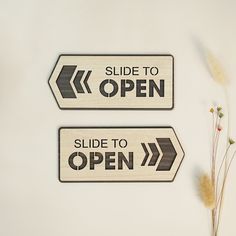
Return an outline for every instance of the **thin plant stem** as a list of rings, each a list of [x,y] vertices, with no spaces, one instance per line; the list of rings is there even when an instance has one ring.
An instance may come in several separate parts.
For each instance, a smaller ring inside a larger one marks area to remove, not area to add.
[[[228,152],[231,145],[229,144],[224,155],[218,171],[217,172],[216,188],[216,194],[218,191],[217,192],[218,187],[220,174],[222,167],[225,162],[226,161]]]
[[[236,150],[233,154],[229,163],[226,170],[223,182],[220,194],[220,196],[222,196],[224,194],[225,186],[228,174],[229,171],[231,166],[232,162],[234,159],[236,152]],[[220,199],[220,203],[219,212],[217,224],[216,229],[216,233],[218,230],[220,221],[222,208],[222,204],[223,198],[221,197]]]
[[[216,161],[218,149],[219,139],[220,135],[220,131],[219,129],[221,121],[221,117],[219,117],[219,111],[217,111],[216,121],[214,126],[213,127],[213,145],[212,166],[211,170],[212,178],[213,189],[215,194],[215,198],[217,199],[216,178],[218,176],[216,173]],[[213,236],[215,236],[217,235],[217,231],[216,226],[218,219],[217,220],[218,215],[217,212],[217,207],[215,206],[211,213],[212,213],[212,232]]]
[[[220,195],[220,203],[218,211],[218,217],[216,229],[216,233],[218,231],[220,219],[221,217],[223,203],[224,197],[224,191],[225,183],[227,175],[227,167],[228,163],[227,158],[228,153],[227,152],[226,156],[224,168],[224,177],[222,189],[223,190],[221,194]],[[228,88],[224,87],[224,92],[226,104],[227,118],[227,142],[228,144],[229,133],[230,125],[230,121],[229,100],[228,96],[227,89]],[[231,161],[232,163],[232,160]]]
[[[220,132],[218,129],[218,128],[220,125],[221,120],[219,117],[219,113],[217,112],[216,122],[214,127],[213,134],[213,146],[212,165],[211,172],[213,188],[213,191],[216,192],[216,187],[215,183],[216,179],[216,159],[218,147],[219,138]],[[213,208],[211,212],[212,218],[212,232],[213,236],[217,235],[216,234],[217,213],[217,209],[215,208]]]
[[[212,152],[211,156],[212,154],[211,167],[213,166],[212,159],[213,161],[214,151],[215,141],[214,143],[215,139],[215,131],[216,133],[215,125],[215,121],[216,123],[215,118],[214,112],[212,112]]]
[[[214,166],[214,161],[215,157],[214,159],[215,151],[215,138],[216,132],[217,116],[215,120],[215,117],[214,112],[212,112],[212,122],[213,120],[212,125],[213,125],[212,134],[212,152],[211,169],[211,177],[213,182],[214,176],[213,170]],[[214,236],[215,226],[215,209],[212,209],[211,213],[212,223],[212,236]]]

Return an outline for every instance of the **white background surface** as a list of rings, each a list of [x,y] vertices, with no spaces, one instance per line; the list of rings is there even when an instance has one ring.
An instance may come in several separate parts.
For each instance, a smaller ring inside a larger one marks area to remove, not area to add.
[[[235,102],[236,74],[235,70],[236,56],[236,1],[213,1],[207,0],[187,1],[134,1],[83,0],[71,1],[0,1],[0,109],[0,235],[13,236],[49,235],[54,236],[77,235],[97,235],[102,236],[119,235],[204,236],[210,235],[210,216],[199,200],[194,186],[197,169],[209,170],[211,116],[208,111],[213,101],[224,106],[224,94],[219,86],[213,82],[205,65],[199,47],[199,42],[212,50],[221,60],[231,81],[229,89],[231,132],[236,138],[236,111]],[[57,128],[68,125],[73,126],[136,125],[173,125],[184,148],[186,155],[177,177],[173,183],[119,183],[61,184],[57,178]],[[47,83],[49,76],[60,53],[172,53],[175,58],[175,108],[171,111],[66,111],[59,110]],[[220,235],[229,236],[236,235],[235,220],[236,200],[236,161],[232,169],[226,191],[226,195]]]

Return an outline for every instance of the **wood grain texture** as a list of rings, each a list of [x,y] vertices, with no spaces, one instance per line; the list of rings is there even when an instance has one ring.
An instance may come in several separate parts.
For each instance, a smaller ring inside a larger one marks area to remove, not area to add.
[[[170,55],[61,55],[58,59],[49,80],[49,84],[60,109],[126,109],[145,110],[172,109],[174,105],[174,58]]]
[[[184,156],[184,152],[172,127],[168,127],[79,127],[63,127],[59,129],[59,180],[62,182],[143,182],[169,181],[173,180],[178,170]]]

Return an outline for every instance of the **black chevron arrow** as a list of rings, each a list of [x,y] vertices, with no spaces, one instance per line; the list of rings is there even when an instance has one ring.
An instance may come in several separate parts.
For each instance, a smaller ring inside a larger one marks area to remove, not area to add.
[[[156,170],[159,171],[166,171],[170,170],[174,162],[177,155],[176,151],[170,139],[168,138],[157,138],[157,141],[163,154],[163,155]]]
[[[76,98],[76,96],[70,84],[70,81],[76,68],[76,66],[72,65],[66,65],[68,66],[63,66],[58,77],[56,81],[56,83],[63,98]]]
[[[79,70],[77,73],[73,82],[77,92],[80,93],[85,93],[85,92],[82,86],[81,81],[85,71],[83,70]],[[88,71],[85,77],[84,82],[83,82],[88,93],[91,93],[91,91],[89,87],[87,82],[90,76],[91,72],[92,71]]]
[[[89,94],[90,92],[91,94],[91,91],[88,84],[88,80],[92,71],[90,70],[89,70],[86,75],[84,82],[84,84]]]
[[[83,76],[84,72],[84,70],[79,70],[77,73],[73,82],[75,86],[77,92],[80,93],[84,93],[84,92],[83,88],[81,84],[81,80]]]
[[[157,162],[159,156],[159,152],[155,143],[148,143],[149,146],[152,153],[152,156],[148,164],[148,166],[155,166]],[[144,166],[146,164],[149,154],[148,150],[147,149],[145,144],[143,143],[141,143],[142,146],[144,150],[145,154],[145,156],[141,165],[142,166]]]
[[[142,166],[144,166],[145,165],[149,155],[148,151],[145,144],[143,143],[141,143],[142,146],[144,150],[145,154],[145,156],[141,165]]]
[[[159,152],[155,143],[150,143],[148,144],[152,152],[152,156],[148,165],[149,166],[155,166],[157,162],[159,156]]]

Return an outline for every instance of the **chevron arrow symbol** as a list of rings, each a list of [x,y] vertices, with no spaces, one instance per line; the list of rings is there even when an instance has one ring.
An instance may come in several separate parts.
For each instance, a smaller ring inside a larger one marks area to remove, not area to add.
[[[56,81],[56,83],[63,98],[76,98],[76,96],[73,90],[73,89],[70,84],[70,81],[73,75],[76,68],[76,66],[69,65],[67,66],[63,66],[58,77]]]
[[[79,93],[85,93],[85,91],[82,85],[83,82],[85,88],[88,93],[91,93],[91,91],[88,84],[88,80],[92,71],[90,70],[85,74],[85,70],[78,70],[74,78],[73,77],[75,71],[77,66],[71,65],[65,65],[67,66],[63,66],[56,81],[56,83],[61,94],[63,98],[76,98],[76,95],[71,84],[71,81],[73,81],[73,84],[78,94]],[[82,83],[82,78],[85,77],[84,79]]]
[[[77,93],[85,93],[85,92],[82,86],[81,81],[83,77],[85,71],[83,70],[78,70],[78,71],[73,82],[76,89]],[[85,78],[83,82],[86,89],[88,93],[91,93],[91,91],[88,85],[88,80],[92,71],[90,69],[85,76]]]
[[[156,169],[156,171],[169,171],[171,168],[174,162],[177,155],[176,151],[170,139],[168,138],[156,138],[157,142],[157,144],[155,143],[148,143],[148,145],[151,151],[152,155],[149,162],[148,161],[148,166],[155,166],[157,163],[160,154],[158,150],[157,145],[158,144],[162,152],[163,153],[160,161]],[[148,160],[149,156],[150,153],[149,153],[147,148],[145,144],[143,143],[141,143],[143,149],[145,153],[145,155],[143,161],[142,160],[141,166],[145,166]]]
[[[170,170],[174,162],[177,155],[177,153],[170,139],[168,138],[157,138],[157,141],[163,154],[162,158],[161,159],[157,168],[157,171],[166,171]]]
[[[155,166],[157,162],[159,155],[160,155],[156,145],[155,143],[148,143],[148,145],[152,153],[152,156],[148,164],[148,166]],[[147,159],[148,161],[149,153],[145,144],[143,143],[141,143],[142,146],[145,152],[145,156],[141,165],[143,166],[146,165]]]

